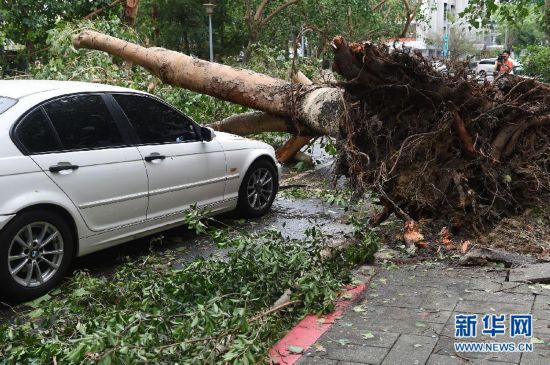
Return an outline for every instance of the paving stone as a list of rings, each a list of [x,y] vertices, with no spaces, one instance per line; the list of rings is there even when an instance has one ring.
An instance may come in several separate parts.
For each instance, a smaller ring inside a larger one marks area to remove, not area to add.
[[[510,293],[515,293],[532,294],[533,292],[529,285],[524,283],[512,282],[503,282],[497,290],[501,292]]]
[[[528,287],[531,291],[532,294],[546,296],[550,296],[550,284],[530,284],[532,285],[528,285]]]
[[[432,354],[429,358],[426,364],[429,365],[463,365],[465,361],[463,361],[457,357],[453,356],[449,356],[436,354]]]
[[[473,280],[503,282],[506,280],[507,270],[497,271],[490,271],[480,268],[433,268],[419,269],[418,266],[413,269],[405,269],[380,271],[378,276],[386,278],[394,284],[399,284],[403,285],[416,284],[419,286],[425,286],[425,284],[430,284],[427,286],[434,286],[441,287],[446,282],[455,282],[455,283]]]
[[[464,279],[460,282],[454,282],[453,284],[465,290],[475,290],[484,291],[490,293],[492,293],[498,290],[502,290],[503,284],[508,282],[501,282],[500,278],[496,279],[488,279],[485,278],[481,279]]]
[[[410,287],[398,285],[384,288],[376,288],[376,290],[367,292],[367,299],[362,302],[365,304],[369,304],[400,307],[434,309],[437,310],[452,310],[459,299],[458,290],[454,293],[452,289],[447,288],[419,287]]]
[[[450,316],[451,311],[432,310],[416,308],[403,308],[388,306],[378,306],[372,305],[367,307],[363,317],[370,319],[386,318],[394,320],[424,321],[438,323],[446,323]]]
[[[367,293],[368,299],[363,302],[365,304],[369,304],[391,306],[407,308],[417,308],[421,307],[423,300],[421,296],[407,296],[404,292],[403,294],[393,295],[373,293]]]
[[[424,321],[414,321],[396,320],[385,318],[363,318],[365,329],[374,331],[395,333],[410,334],[429,336],[439,334],[442,330],[445,324],[443,323],[435,323]],[[356,313],[355,315],[359,317]]]
[[[488,301],[479,301],[463,300],[458,303],[455,308],[456,311],[461,312],[483,314],[489,314],[493,313],[498,314],[502,313],[506,314],[511,313],[529,313],[531,309],[532,305],[532,301],[522,304],[504,303],[500,303]]]
[[[401,335],[384,360],[383,365],[406,364],[424,364],[428,359],[437,341],[436,338],[412,335]]]
[[[550,296],[536,295],[535,300],[533,308],[536,310],[543,310],[550,311]]]
[[[339,362],[337,360],[333,360],[319,357],[313,357],[303,356],[295,363],[298,365],[335,365]]]
[[[525,353],[522,355],[520,365],[548,365],[550,362],[550,350],[544,350],[540,351],[536,349],[536,344],[535,347],[535,352]]]
[[[386,279],[389,284],[394,285],[412,286],[423,287],[444,287],[448,282],[444,282],[431,280],[433,276],[431,272],[420,272],[412,270],[388,270],[379,274],[378,277]]]
[[[327,353],[323,357],[328,359],[348,361],[366,364],[371,364],[376,365],[380,364],[388,352],[389,348],[352,345],[342,345],[338,343],[326,344]]]
[[[550,335],[550,320],[541,319],[537,319],[535,318],[533,322],[533,335],[537,337],[539,336],[537,335]]]
[[[512,269],[510,270],[509,281],[512,282],[520,282],[543,283],[550,283],[550,263],[544,263],[542,264],[538,264],[530,265],[526,267],[522,268]]]
[[[333,327],[318,340],[318,343],[324,346],[328,343],[335,342],[341,339],[347,339],[351,344],[391,348],[399,336],[399,333],[383,332],[371,330],[367,328],[360,329],[350,329]]]
[[[519,304],[532,303],[535,297],[531,294],[513,293],[496,292],[498,293],[489,293],[481,291],[470,291],[465,293],[460,297],[464,300],[468,300],[489,302],[504,303]]]
[[[493,360],[490,361],[486,360],[472,360],[468,362],[462,359],[457,356],[448,356],[444,355],[432,354],[428,360],[427,365],[462,365],[466,364],[477,365],[485,365],[496,364],[500,365],[517,364],[517,363],[502,362],[498,362]]]
[[[550,320],[550,308],[545,310],[536,309],[532,310],[532,312],[533,318],[537,320],[541,319]]]

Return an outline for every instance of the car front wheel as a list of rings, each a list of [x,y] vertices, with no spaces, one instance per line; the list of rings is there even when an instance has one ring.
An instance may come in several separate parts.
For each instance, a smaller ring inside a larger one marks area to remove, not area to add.
[[[237,210],[243,217],[258,217],[266,213],[270,208],[276,195],[278,188],[278,178],[275,166],[267,160],[258,160],[252,164],[245,175],[239,191]]]
[[[34,210],[25,212],[15,217],[0,233],[0,296],[7,301],[24,301],[36,298],[44,294],[59,284],[69,268],[73,253],[74,244],[70,229],[67,223],[63,218],[53,212],[41,210]]]

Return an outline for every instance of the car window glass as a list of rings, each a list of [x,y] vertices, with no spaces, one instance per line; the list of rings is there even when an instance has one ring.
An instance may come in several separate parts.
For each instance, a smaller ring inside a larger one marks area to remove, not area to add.
[[[5,97],[0,97],[0,114],[4,113],[4,112],[17,103],[17,100]]]
[[[29,153],[42,153],[46,152],[59,151],[60,147],[57,142],[57,138],[50,124],[41,108],[38,108],[26,117],[16,128],[16,135],[18,139],[23,145]]]
[[[198,140],[194,126],[192,122],[174,109],[152,98],[133,95],[116,94],[112,95],[121,107],[133,126],[141,142],[146,144],[153,143],[177,143]]]
[[[90,95],[79,95],[71,96],[56,100],[44,106],[44,108],[51,120],[60,138],[64,150],[72,150],[98,148],[117,146],[123,145],[123,140],[114,121],[101,96],[96,94]]]

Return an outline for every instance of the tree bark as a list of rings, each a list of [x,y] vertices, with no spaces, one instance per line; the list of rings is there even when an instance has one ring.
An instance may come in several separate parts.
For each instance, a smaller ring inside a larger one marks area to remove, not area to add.
[[[160,31],[159,24],[158,20],[159,16],[157,0],[152,0],[151,5],[151,15],[153,26],[153,38],[156,44],[160,39]]]
[[[308,144],[311,139],[311,136],[303,136],[297,135],[299,136],[292,136],[282,147],[278,149],[276,154],[277,160],[283,163],[288,161],[293,158],[300,151],[302,147]]]
[[[134,28],[135,26],[138,12],[139,4],[139,0],[126,0],[124,7],[123,18],[126,23],[131,27]]]
[[[293,132],[294,130],[292,123],[287,119],[262,112],[250,112],[231,116],[221,121],[213,123],[210,126],[217,131],[226,132],[242,136],[257,134],[264,132]]]
[[[285,163],[294,158],[301,149],[303,147],[308,144],[312,137],[305,135],[293,135],[287,142],[276,151],[277,158],[281,163]],[[298,72],[293,73],[291,78],[294,83],[298,83],[304,85],[311,85],[314,83],[300,71],[296,71]]]
[[[290,118],[302,127],[318,134],[337,136],[339,127],[333,122],[341,116],[343,109],[342,90],[338,88],[298,85],[262,74],[202,60],[162,48],[147,48],[91,30],[84,30],[72,40],[75,47],[101,50],[142,66],[166,83],[209,95],[284,118]]]

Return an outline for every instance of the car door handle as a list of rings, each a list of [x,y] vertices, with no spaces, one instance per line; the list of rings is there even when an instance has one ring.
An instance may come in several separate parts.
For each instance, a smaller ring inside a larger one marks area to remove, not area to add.
[[[49,169],[50,172],[55,173],[62,171],[69,170],[75,170],[79,168],[79,166],[78,165],[74,165],[69,162],[60,162],[56,165],[50,166]]]
[[[157,160],[163,160],[167,157],[163,155],[161,155],[158,153],[151,153],[150,155],[145,157],[144,160],[148,162],[151,162]]]

